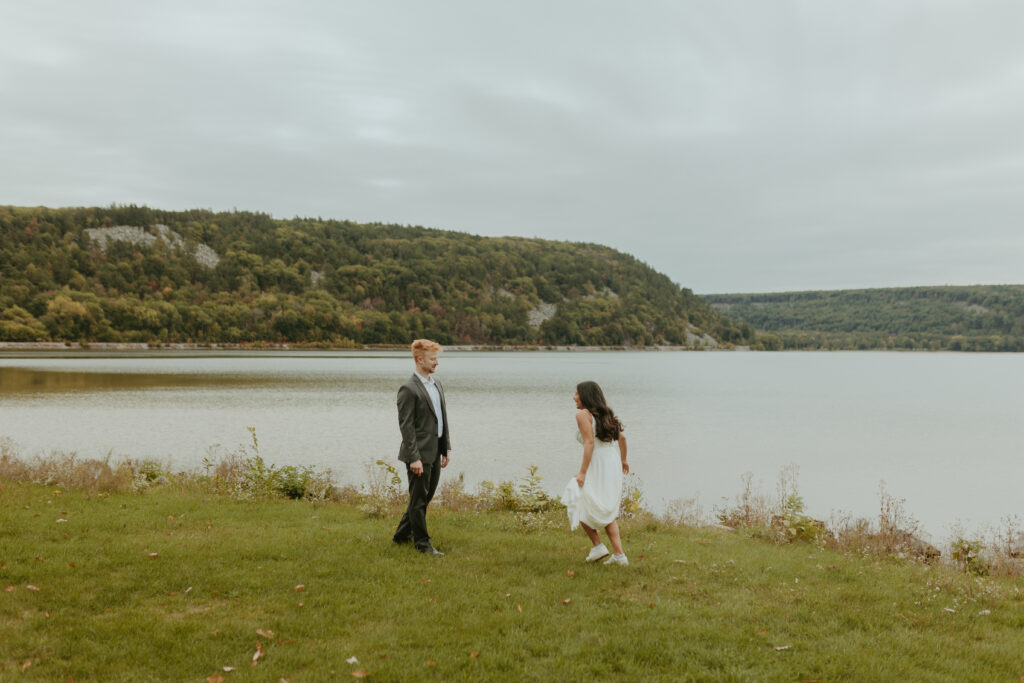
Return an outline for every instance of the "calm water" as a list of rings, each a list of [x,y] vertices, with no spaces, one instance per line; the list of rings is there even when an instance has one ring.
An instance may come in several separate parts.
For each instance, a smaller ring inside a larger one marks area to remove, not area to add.
[[[1021,378],[1024,374],[1024,355],[881,353],[659,353],[645,352],[511,353],[449,352],[442,354],[437,376],[445,383],[455,456],[445,476],[463,472],[471,489],[482,480],[516,479],[536,463],[550,492],[558,493],[579,464],[572,398],[576,381],[598,380],[626,427],[631,463],[651,508],[662,509],[669,500],[697,498],[706,513],[741,490],[741,475],[749,471],[765,493],[773,492],[780,469],[796,464],[799,487],[810,513],[822,519],[837,511],[875,517],[881,481],[936,538],[945,538],[957,522],[969,529],[998,524],[1005,515],[1024,515],[1020,484],[1024,479]],[[212,449],[232,450],[249,441],[248,427],[255,427],[266,462],[330,467],[341,482],[364,483],[367,463],[380,458],[394,462],[399,443],[394,398],[398,386],[412,373],[412,360],[403,352],[268,352],[244,354],[188,352],[131,354],[60,353],[0,355],[0,438],[9,437],[23,456],[73,450],[83,457],[125,456],[168,461],[176,468],[197,467]]]

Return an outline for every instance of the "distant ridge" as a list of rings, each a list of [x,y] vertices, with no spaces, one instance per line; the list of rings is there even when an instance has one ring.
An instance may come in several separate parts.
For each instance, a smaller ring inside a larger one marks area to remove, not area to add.
[[[915,349],[969,351],[1024,351],[1024,285],[977,285],[892,288],[752,294],[715,294],[702,297],[717,311],[747,322],[764,333],[762,343],[769,348],[804,349]]]
[[[449,345],[579,346],[721,348],[759,345],[753,328],[714,311],[706,302],[630,255],[600,245],[511,237],[491,238],[435,229],[317,219],[278,220],[261,213],[196,210],[173,212],[134,205],[103,208],[0,207],[0,342],[164,343],[225,344],[293,343],[331,347],[404,344],[417,337],[429,337]]]

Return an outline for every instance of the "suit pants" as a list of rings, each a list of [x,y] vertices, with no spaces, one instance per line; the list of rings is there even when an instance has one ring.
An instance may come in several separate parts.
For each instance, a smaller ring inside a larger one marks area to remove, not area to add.
[[[409,504],[394,534],[394,541],[399,542],[405,542],[411,538],[417,548],[423,550],[430,546],[430,539],[426,523],[426,510],[436,491],[440,476],[441,465],[439,456],[434,462],[429,464],[423,463],[423,473],[418,476],[411,471],[409,464],[406,464],[409,487]]]

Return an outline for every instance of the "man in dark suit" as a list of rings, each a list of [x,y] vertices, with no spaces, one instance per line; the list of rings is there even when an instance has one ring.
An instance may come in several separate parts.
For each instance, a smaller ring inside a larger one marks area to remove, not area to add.
[[[444,556],[432,545],[426,524],[426,509],[437,488],[441,468],[447,467],[451,454],[449,428],[443,389],[432,376],[438,364],[437,356],[441,349],[440,345],[430,340],[418,339],[411,344],[416,369],[412,377],[399,388],[397,398],[398,417],[402,440],[398,459],[406,464],[409,487],[409,503],[392,539],[398,544],[413,542],[417,550],[432,556]]]

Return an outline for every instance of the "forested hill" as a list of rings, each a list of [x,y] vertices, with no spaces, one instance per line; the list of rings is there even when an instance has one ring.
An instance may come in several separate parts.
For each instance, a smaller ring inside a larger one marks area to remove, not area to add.
[[[217,213],[203,210],[172,212],[133,206],[58,209],[0,206],[0,341],[68,341],[237,343],[252,342],[301,342],[326,345],[405,344],[415,337],[429,337],[445,344],[513,345],[743,345],[756,343],[751,325],[733,322],[712,310],[706,302],[630,256],[600,245],[517,238],[488,238],[444,230],[315,219],[276,220],[264,214],[244,212]]]
[[[763,332],[763,344],[769,348],[816,349],[912,349],[986,351],[1024,351],[1024,285],[980,285],[797,292],[762,294],[729,294],[704,296],[715,310],[747,322]]]

